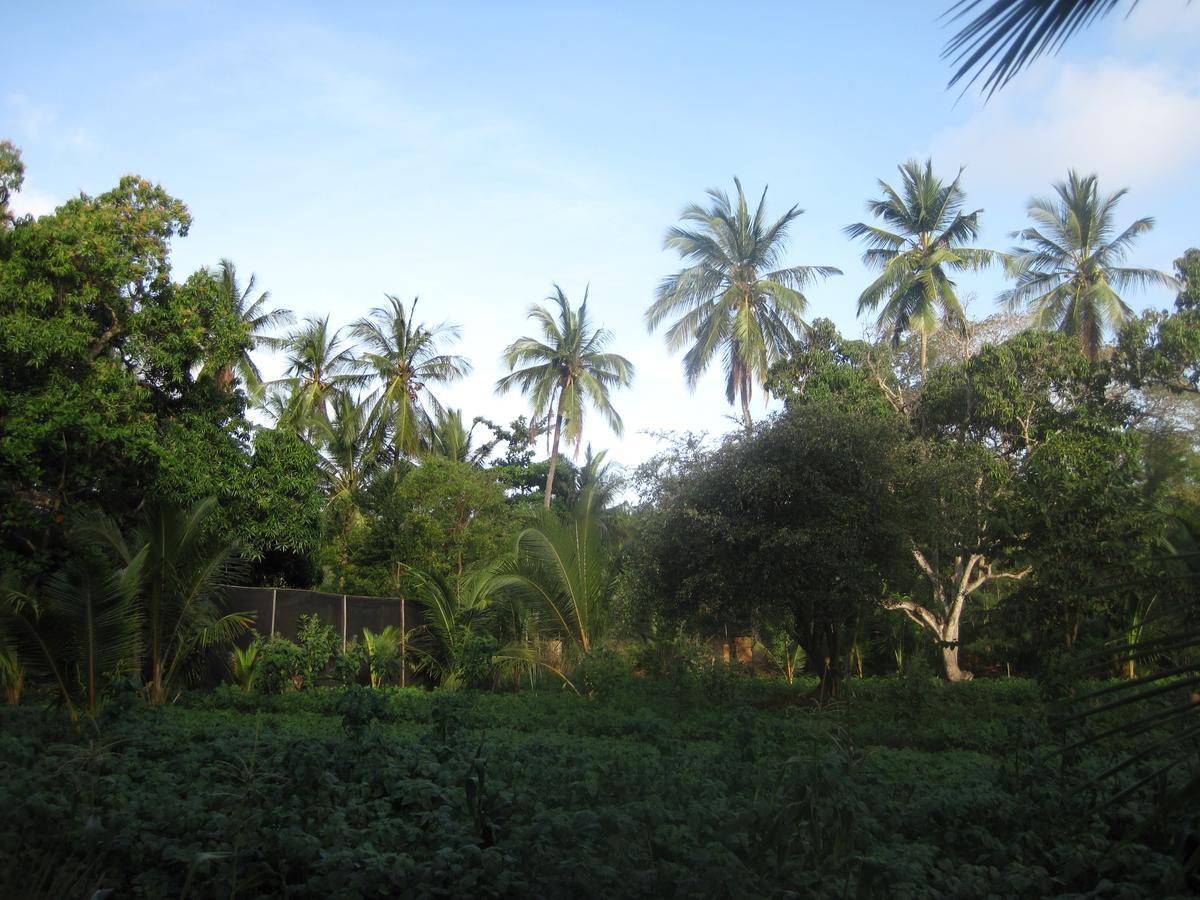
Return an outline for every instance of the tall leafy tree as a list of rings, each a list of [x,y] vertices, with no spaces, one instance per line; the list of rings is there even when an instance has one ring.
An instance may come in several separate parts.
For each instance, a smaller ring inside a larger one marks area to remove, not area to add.
[[[207,272],[197,272],[180,285],[173,280],[169,256],[171,238],[187,232],[191,219],[183,203],[144,179],[127,175],[114,189],[99,196],[80,195],[36,220],[23,217],[0,231],[0,506],[0,567],[38,568],[65,549],[65,512],[74,505],[98,505],[117,518],[128,518],[148,493],[182,502],[197,491],[225,496],[247,430],[241,397],[213,389],[212,379],[195,377],[201,365],[231,366],[247,343],[246,332]]]
[[[266,330],[294,322],[294,315],[290,310],[279,307],[269,310],[270,294],[266,290],[255,296],[257,278],[252,274],[244,286],[240,284],[234,263],[226,257],[212,273],[231,309],[244,326],[249,339],[249,346],[244,348],[232,364],[223,366],[216,373],[217,383],[226,388],[232,384],[235,377],[240,378],[251,396],[260,397],[263,387],[262,376],[251,355],[251,351],[260,347],[275,350],[283,350],[286,345],[285,339],[265,334]]]
[[[1001,294],[1000,300],[1012,307],[1029,306],[1036,327],[1054,327],[1079,339],[1089,359],[1096,360],[1106,328],[1120,325],[1132,312],[1117,290],[1158,284],[1172,288],[1178,285],[1170,275],[1153,269],[1122,266],[1137,238],[1153,228],[1154,218],[1141,217],[1118,233],[1114,222],[1116,207],[1128,190],[1122,189],[1106,195],[1099,193],[1096,174],[1081,175],[1072,169],[1067,180],[1054,185],[1055,196],[1031,199],[1027,212],[1036,224],[1012,235],[1025,243],[1014,250],[1008,267],[1017,284]]]
[[[394,295],[387,295],[388,306],[374,308],[369,317],[361,319],[353,325],[353,332],[366,348],[362,358],[379,383],[373,397],[373,418],[390,437],[394,459],[415,455],[429,434],[432,412],[436,413],[442,408],[430,389],[431,385],[452,383],[470,373],[472,366],[465,357],[443,353],[441,345],[448,340],[457,340],[461,333],[460,327],[443,323],[430,327],[415,321],[416,297],[408,309]]]
[[[790,224],[803,212],[795,205],[773,223],[766,218],[765,189],[755,210],[751,212],[739,179],[733,179],[738,193],[735,204],[723,190],[709,189],[710,207],[691,204],[681,214],[681,224],[669,229],[663,245],[678,252],[689,266],[660,282],[655,301],[645,314],[646,325],[651,332],[671,316],[680,316],[666,331],[666,344],[672,352],[690,344],[683,360],[687,383],[692,389],[719,350],[724,356],[727,401],[732,405],[740,399],[745,426],[751,428],[750,402],[755,381],[763,383],[772,364],[789,353],[797,331],[806,327],[803,318],[808,302],[802,291],[817,279],[841,273],[837,268],[822,266],[779,267]]]
[[[19,192],[23,184],[25,168],[20,156],[20,152],[10,140],[0,141],[0,229],[11,224],[14,218],[10,211],[10,202],[13,194]]]
[[[950,274],[985,267],[997,256],[993,251],[966,246],[978,236],[980,210],[964,212],[965,194],[960,185],[961,171],[948,185],[933,173],[931,159],[923,164],[911,159],[899,167],[902,181],[899,190],[880,179],[881,198],[868,201],[867,208],[882,224],[855,223],[844,229],[851,238],[862,238],[868,246],[862,260],[868,267],[881,270],[881,275],[864,290],[858,300],[858,314],[881,307],[876,323],[890,333],[895,344],[907,331],[919,334],[921,375],[927,369],[927,342],[930,334],[944,323],[961,330],[965,324],[965,315]]]
[[[610,401],[609,390],[628,386],[632,381],[635,367],[625,357],[604,351],[613,338],[608,329],[592,327],[589,316],[587,290],[579,309],[574,309],[560,287],[555,284],[554,291],[547,299],[555,303],[558,309],[554,312],[539,304],[532,305],[528,316],[540,325],[543,339],[522,336],[505,350],[504,360],[512,372],[497,382],[497,390],[502,393],[516,386],[532,400],[534,417],[552,416],[553,439],[543,505],[550,508],[561,437],[565,431],[568,440],[578,448],[582,438],[585,408],[590,404],[600,412],[617,435],[621,434],[624,424]]]
[[[1170,394],[1188,396],[1194,404],[1200,401],[1200,249],[1190,248],[1175,263],[1177,279],[1180,285],[1173,314],[1163,310],[1147,310],[1138,318],[1126,322],[1119,333],[1114,361],[1115,373],[1120,380],[1139,390],[1148,391],[1163,389]]]
[[[288,365],[284,377],[272,383],[277,393],[266,401],[267,408],[274,412],[280,425],[292,428],[313,438],[329,425],[329,407],[336,393],[362,385],[366,379],[350,348],[344,344],[339,330],[330,330],[328,316],[322,319],[311,317],[305,319],[301,327],[283,339]]]

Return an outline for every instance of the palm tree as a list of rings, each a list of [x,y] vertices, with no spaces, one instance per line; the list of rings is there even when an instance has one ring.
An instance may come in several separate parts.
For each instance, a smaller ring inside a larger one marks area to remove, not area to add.
[[[278,393],[267,399],[265,405],[276,413],[279,425],[292,428],[312,438],[329,425],[328,408],[336,392],[362,385],[366,380],[350,348],[343,346],[339,330],[330,331],[328,316],[323,319],[306,318],[301,328],[288,335],[283,341],[289,363],[284,377],[271,384]]]
[[[217,501],[211,496],[183,510],[159,504],[148,509],[130,539],[125,536],[113,520],[105,516],[92,517],[77,528],[77,534],[111,551],[125,572],[136,571],[136,604],[145,627],[144,657],[148,670],[147,694],[151,703],[162,704],[197,671],[203,649],[232,642],[252,625],[251,615],[222,610],[220,585],[232,582],[242,574],[235,546],[207,535]]]
[[[479,638],[493,636],[497,630],[496,616],[497,608],[493,604],[497,581],[490,567],[469,570],[451,578],[415,570],[410,572],[412,594],[424,609],[425,630],[411,645],[417,660],[414,668],[431,674],[441,687],[452,688],[460,686],[463,674],[462,665],[471,643]]]
[[[265,308],[270,298],[269,292],[264,291],[255,298],[256,279],[253,273],[244,288],[239,285],[235,264],[230,259],[222,259],[218,268],[210,273],[233,310],[246,329],[250,345],[242,351],[232,366],[225,366],[218,370],[216,378],[218,384],[227,389],[236,377],[240,377],[251,397],[260,398],[263,388],[261,373],[249,353],[261,347],[273,350],[283,350],[286,344],[284,339],[263,334],[265,330],[294,322],[294,315],[289,309],[277,308],[269,311]]]
[[[385,295],[389,306],[373,308],[369,317],[361,319],[352,325],[353,333],[367,348],[362,357],[380,383],[374,395],[373,417],[391,436],[393,459],[417,453],[430,425],[430,414],[426,404],[435,412],[442,408],[427,386],[453,382],[470,373],[472,366],[464,357],[441,353],[439,344],[446,339],[457,340],[461,333],[460,327],[442,323],[431,328],[416,322],[413,317],[418,298],[407,311],[400,300],[392,295]]]
[[[329,495],[331,509],[348,509],[350,521],[358,521],[361,495],[378,463],[378,444],[365,407],[346,392],[337,392],[332,399],[333,419],[322,425],[320,434],[323,451],[320,457],[320,464]]]
[[[707,209],[692,203],[680,215],[685,227],[673,226],[666,235],[664,247],[676,250],[690,266],[660,282],[655,301],[644,316],[650,332],[671,315],[683,313],[666,332],[666,344],[672,352],[691,342],[683,361],[688,386],[693,389],[719,348],[724,348],[727,400],[732,405],[740,397],[746,429],[751,429],[750,402],[754,381],[763,382],[771,365],[790,351],[797,330],[806,327],[802,318],[808,303],[801,290],[818,278],[841,273],[837,268],[820,266],[778,268],[790,223],[803,212],[795,205],[773,223],[766,222],[765,189],[752,216],[740,182],[736,177],[737,199],[736,208],[719,188],[706,191],[713,204]]]
[[[512,372],[497,382],[496,389],[502,393],[517,385],[533,402],[533,418],[553,416],[553,437],[544,503],[546,508],[550,508],[561,437],[564,431],[568,439],[578,450],[582,437],[585,406],[590,403],[600,412],[617,435],[622,434],[623,422],[609,400],[610,389],[630,386],[634,373],[633,364],[621,355],[603,352],[613,335],[605,328],[592,328],[588,316],[588,291],[577,311],[573,309],[561,288],[556,283],[553,294],[546,299],[557,303],[557,315],[539,304],[532,305],[528,317],[540,324],[544,340],[524,336],[505,348],[504,361]]]
[[[1153,218],[1139,218],[1117,235],[1114,225],[1115,208],[1128,189],[1101,196],[1095,174],[1081,176],[1072,169],[1066,181],[1054,184],[1055,198],[1035,198],[1029,202],[1028,213],[1038,227],[1028,228],[1011,235],[1027,243],[1015,249],[1008,268],[1018,284],[999,296],[1010,308],[1030,307],[1035,327],[1056,327],[1064,333],[1077,336],[1090,359],[1095,360],[1106,328],[1123,322],[1132,311],[1117,292],[1131,286],[1161,285],[1175,289],[1179,285],[1170,275],[1156,270],[1121,266],[1136,239],[1153,228]]]
[[[927,338],[943,322],[961,330],[965,324],[965,315],[948,272],[975,270],[990,264],[997,257],[993,251],[963,246],[977,236],[981,210],[963,213],[965,194],[960,186],[961,172],[948,186],[933,174],[931,159],[923,165],[913,159],[898,168],[903,179],[900,192],[880,179],[881,198],[869,201],[866,207],[884,226],[858,222],[843,229],[851,238],[863,238],[868,247],[862,258],[868,267],[882,270],[881,275],[865,289],[858,299],[858,313],[884,305],[878,317],[878,326],[891,332],[893,342],[898,344],[904,331],[914,331],[920,336],[920,364],[922,376],[927,370]]]
[[[610,544],[601,525],[599,505],[586,496],[564,518],[542,509],[518,538],[516,555],[498,565],[496,588],[511,592],[514,598],[535,613],[547,635],[562,640],[574,655],[585,654],[602,645],[611,621],[611,605],[617,572]]]
[[[99,710],[102,689],[114,678],[138,672],[141,663],[143,618],[136,597],[147,553],[144,549],[121,568],[114,568],[87,551],[75,554],[38,589],[6,579],[0,586],[0,648],[17,683],[6,685],[12,702],[13,695],[19,698],[21,677],[26,668],[54,683],[63,704],[73,719],[81,712],[94,717]]]
[[[428,452],[433,456],[478,466],[492,449],[493,445],[486,443],[474,447],[472,436],[475,427],[482,420],[477,417],[469,430],[464,424],[461,409],[438,409],[431,424]]]

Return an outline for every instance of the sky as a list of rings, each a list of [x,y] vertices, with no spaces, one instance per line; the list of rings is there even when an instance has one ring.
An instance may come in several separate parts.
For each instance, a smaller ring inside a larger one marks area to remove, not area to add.
[[[682,267],[661,241],[684,207],[739,176],[751,196],[767,188],[768,210],[778,216],[795,204],[805,211],[792,225],[786,264],[835,265],[846,273],[808,289],[809,318],[830,317],[846,335],[859,336],[868,321],[856,317],[856,298],[871,276],[842,227],[867,218],[865,204],[905,159],[932,157],[936,172],[950,178],[961,166],[969,208],[983,208],[980,247],[1009,248],[1031,197],[1046,195],[1071,167],[1098,174],[1102,191],[1129,188],[1117,211],[1118,227],[1150,214],[1157,227],[1139,243],[1130,263],[1168,271],[1186,247],[1200,245],[1200,2],[1144,0],[1076,35],[1059,55],[1039,61],[993,99],[945,88],[952,69],[939,55],[952,30],[941,17],[951,1],[812,3],[372,3],[47,2],[18,4],[5,13],[6,49],[0,60],[0,133],[21,147],[28,174],[16,210],[44,215],[72,195],[103,193],[129,172],[159,183],[190,207],[194,227],[172,247],[176,279],[228,256],[280,305],[345,326],[384,302],[384,293],[421,298],[417,319],[463,326],[456,350],[475,364],[471,377],[437,391],[442,403],[502,422],[528,411],[521,395],[495,396],[504,346],[534,330],[525,314],[558,284],[577,303],[588,287],[593,319],[614,332],[613,346],[638,368],[634,386],[612,397],[625,422],[624,437],[614,436],[596,414],[585,420],[585,439],[619,463],[636,464],[657,450],[656,431],[724,432],[732,427],[719,361],[690,393],[680,362],[642,322],[659,280]],[[958,281],[975,317],[992,314],[1003,279],[986,273]],[[1125,295],[1135,309],[1170,306],[1169,290]],[[267,377],[281,374],[281,360],[263,358]],[[755,416],[772,408],[758,393]]]

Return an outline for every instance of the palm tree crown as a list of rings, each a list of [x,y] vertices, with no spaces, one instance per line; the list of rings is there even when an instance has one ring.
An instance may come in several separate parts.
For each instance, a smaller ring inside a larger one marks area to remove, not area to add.
[[[283,394],[267,399],[266,405],[275,411],[280,425],[293,428],[313,437],[329,427],[328,407],[336,393],[362,385],[366,379],[353,355],[351,348],[343,346],[340,330],[330,330],[328,316],[322,319],[307,317],[302,326],[284,339],[288,365],[285,376],[271,385]]]
[[[333,414],[332,421],[322,423],[321,440],[324,452],[318,459],[329,495],[330,507],[349,510],[351,519],[358,519],[358,504],[362,494],[378,464],[377,442],[365,407],[347,392],[336,392],[332,398],[331,407]]]
[[[1136,239],[1153,228],[1153,218],[1139,218],[1117,235],[1114,223],[1115,208],[1126,192],[1125,188],[1104,196],[1099,193],[1096,174],[1082,176],[1072,170],[1066,181],[1054,184],[1055,198],[1035,198],[1029,202],[1028,213],[1037,225],[1011,235],[1025,243],[1014,250],[1008,269],[1016,279],[1016,286],[1000,295],[1000,300],[1013,308],[1028,306],[1033,314],[1035,327],[1053,327],[1079,338],[1088,357],[1095,361],[1106,328],[1122,322],[1133,312],[1116,291],[1127,287],[1159,284],[1173,289],[1178,283],[1167,274],[1156,270],[1121,266]]]
[[[869,201],[866,207],[883,225],[856,223],[843,229],[852,238],[863,238],[868,247],[863,256],[863,263],[882,272],[861,294],[858,301],[858,314],[881,307],[877,321],[880,327],[890,331],[895,344],[907,330],[919,333],[921,344],[921,371],[925,371],[928,336],[944,322],[960,329],[965,323],[965,314],[948,273],[983,268],[997,257],[993,251],[964,246],[978,235],[980,209],[964,213],[965,194],[960,185],[961,173],[948,185],[934,175],[930,159],[923,165],[912,159],[899,167],[903,182],[899,191],[880,179],[881,198]]]
[[[361,319],[353,325],[353,333],[365,346],[363,360],[373,371],[379,385],[373,396],[373,419],[390,435],[394,457],[416,454],[431,428],[431,414],[441,411],[441,406],[429,389],[430,384],[447,384],[463,377],[473,369],[465,357],[442,353],[440,345],[445,339],[456,340],[461,334],[460,327],[443,323],[432,327],[416,322],[413,317],[418,299],[406,310],[402,302],[394,295],[386,295],[388,306],[374,308],[369,317]]]
[[[232,367],[219,370],[217,377],[218,383],[226,386],[232,383],[234,376],[240,377],[251,397],[261,397],[263,386],[261,373],[250,355],[250,351],[262,347],[273,350],[284,349],[285,339],[262,334],[266,330],[295,321],[293,313],[285,308],[265,309],[270,300],[270,292],[264,291],[255,298],[256,278],[252,273],[244,288],[239,284],[235,264],[226,258],[221,260],[217,269],[211,272],[235,313],[245,327],[250,341],[250,346],[242,352]]]
[[[516,386],[532,400],[534,418],[548,416],[553,418],[553,442],[544,503],[549,508],[561,434],[565,432],[567,439],[578,448],[582,438],[585,408],[589,403],[601,413],[616,434],[622,434],[623,424],[609,397],[610,389],[629,386],[634,374],[634,365],[621,355],[604,352],[613,335],[605,328],[593,328],[589,320],[587,290],[579,308],[574,310],[559,285],[554,285],[554,293],[547,298],[558,305],[556,313],[537,303],[530,308],[529,317],[540,325],[543,338],[522,337],[506,348],[503,359],[512,372],[497,382],[496,389],[502,393]]]
[[[715,188],[707,191],[712,206],[689,205],[680,216],[683,224],[669,229],[663,246],[676,250],[690,266],[663,280],[657,288],[656,299],[644,316],[650,332],[670,316],[682,314],[666,331],[666,344],[672,352],[692,343],[683,360],[688,387],[693,388],[719,348],[724,349],[727,399],[731,405],[739,397],[748,429],[751,423],[749,405],[754,381],[763,382],[771,365],[791,349],[796,331],[803,328],[807,301],[801,290],[818,278],[841,273],[837,268],[821,266],[779,267],[790,223],[803,212],[795,205],[774,223],[766,220],[765,187],[756,210],[751,213],[739,179],[734,178],[738,198],[735,206],[725,192]]]

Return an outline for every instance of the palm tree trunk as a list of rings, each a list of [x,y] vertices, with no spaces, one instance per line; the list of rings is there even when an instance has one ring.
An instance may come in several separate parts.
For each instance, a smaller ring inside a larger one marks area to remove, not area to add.
[[[923,329],[920,333],[920,370],[923,382],[927,371],[927,334]]]
[[[552,491],[558,458],[562,423],[562,413],[565,396],[565,390],[560,387],[560,394],[556,412],[553,442],[545,491],[544,505],[547,510],[551,507]]]
[[[744,420],[744,424],[747,434],[751,433],[753,429],[753,423],[750,408],[750,393],[745,382],[745,375],[743,375],[743,379],[739,387],[741,395],[742,408]]]

